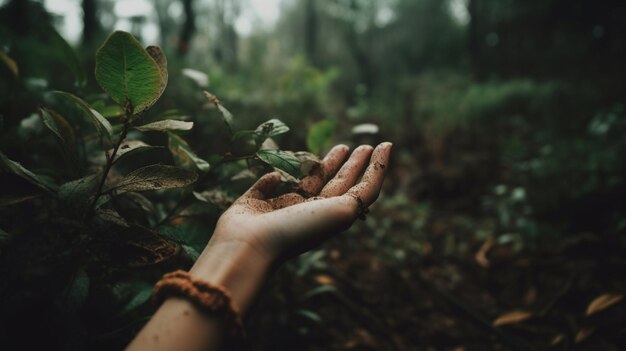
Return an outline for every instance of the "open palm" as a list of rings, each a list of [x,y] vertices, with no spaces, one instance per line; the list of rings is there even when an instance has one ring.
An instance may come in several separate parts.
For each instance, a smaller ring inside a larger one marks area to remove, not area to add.
[[[355,149],[348,159],[349,148],[344,145],[335,146],[312,172],[299,183],[296,191],[272,198],[271,193],[281,181],[277,172],[264,175],[223,214],[217,225],[212,242],[242,242],[252,246],[261,253],[275,259],[282,259],[299,254],[317,245],[329,237],[349,227],[358,216],[362,215],[377,198],[386,172],[392,145],[388,143],[383,143],[374,148],[368,145],[363,145]]]

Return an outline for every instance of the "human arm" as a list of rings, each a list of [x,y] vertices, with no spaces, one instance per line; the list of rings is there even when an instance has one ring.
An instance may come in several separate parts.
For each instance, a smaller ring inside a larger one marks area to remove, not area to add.
[[[387,168],[391,147],[391,143],[382,143],[374,149],[370,146],[359,146],[346,161],[349,150],[345,145],[335,146],[313,172],[300,182],[298,191],[271,198],[272,191],[280,182],[280,175],[274,172],[263,176],[220,217],[211,240],[190,271],[192,277],[225,287],[230,291],[232,300],[243,315],[247,311],[272,267],[288,258],[309,250],[330,237],[348,228],[363,211],[377,199]],[[127,350],[218,350],[225,332],[219,316],[206,316],[187,300],[177,298],[171,298],[166,300],[129,346]]]

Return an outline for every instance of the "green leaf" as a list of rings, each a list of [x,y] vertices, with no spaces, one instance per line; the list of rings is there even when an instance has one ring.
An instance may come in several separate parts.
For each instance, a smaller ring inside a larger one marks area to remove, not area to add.
[[[76,96],[70,93],[59,91],[53,91],[52,94],[72,103],[76,106],[80,108],[83,112],[92,122],[96,128],[99,135],[104,136],[110,141],[113,133],[111,123],[99,113],[93,109],[92,109],[90,105],[83,100]]]
[[[208,171],[210,167],[209,163],[196,155],[185,140],[173,133],[168,133],[169,136],[168,141],[168,146],[177,164],[182,167],[189,170],[197,169],[201,171]]]
[[[295,312],[298,314],[318,324],[322,324],[323,323],[322,319],[320,315],[312,311],[303,309],[300,309]]]
[[[12,173],[24,179],[43,190],[47,192],[52,193],[56,191],[57,186],[47,181],[43,178],[30,171],[23,167],[20,163],[10,160],[7,156],[0,152],[0,169],[7,172]]]
[[[152,285],[146,282],[140,281],[134,281],[132,282],[125,282],[117,283],[113,288],[113,292],[118,299],[124,302],[124,306],[120,310],[120,314],[125,314],[134,310],[148,301],[152,294]]]
[[[76,53],[73,49],[57,31],[50,25],[44,25],[39,29],[47,40],[47,43],[51,45],[54,50],[52,53],[57,59],[65,64],[73,74],[75,77],[75,85],[79,87],[85,86],[87,81],[86,74],[80,61]]]
[[[149,214],[153,213],[155,211],[155,207],[151,201],[143,195],[139,193],[133,192],[127,192],[120,197],[124,198],[130,201],[143,211]]]
[[[200,201],[206,203],[211,204],[217,207],[223,211],[227,209],[233,203],[234,199],[228,196],[227,192],[223,190],[215,189],[199,192],[192,192],[195,198]]]
[[[300,160],[292,153],[280,150],[259,150],[256,154],[261,160],[272,166],[280,169],[297,178],[301,178],[303,175],[300,169]]]
[[[272,119],[263,123],[256,128],[256,130],[244,130],[238,131],[234,134],[232,139],[235,141],[241,141],[247,138],[253,140],[257,147],[258,148],[264,143],[266,139],[288,132],[291,129],[281,121],[277,119]]]
[[[136,140],[124,140],[120,145],[114,158],[113,163],[115,163],[129,156],[140,152],[163,148],[158,146],[153,146],[149,145],[142,141]],[[113,149],[106,151],[109,158],[112,153]]]
[[[300,299],[302,300],[306,300],[318,295],[328,293],[335,294],[339,293],[339,292],[335,286],[331,285],[322,285],[320,286],[310,290],[306,293],[301,296]]]
[[[112,225],[124,227],[130,227],[129,223],[115,210],[111,209],[98,209],[95,214],[95,220],[97,224],[102,225]]]
[[[107,189],[106,194],[115,190],[118,194],[131,191],[142,191],[183,187],[191,184],[197,180],[197,174],[177,167],[165,165],[149,165],[136,170],[125,176],[112,186]]]
[[[77,273],[72,283],[68,287],[66,291],[64,299],[67,307],[74,309],[80,307],[85,301],[88,295],[90,283],[89,278],[84,269],[80,269]]]
[[[13,205],[32,200],[39,198],[42,194],[33,194],[35,195],[30,195],[4,196],[0,197],[0,208]]]
[[[182,244],[184,245],[181,245],[182,248],[189,257],[191,260],[196,261],[200,255],[200,253],[194,248],[192,246],[186,245]]]
[[[61,185],[58,191],[58,197],[64,204],[66,206],[79,214],[79,218],[83,215],[93,200],[95,196],[96,189],[102,177],[102,173],[95,173],[76,180],[71,181]]]
[[[9,239],[10,235],[5,231],[1,229],[0,230],[0,245],[2,244]]]
[[[326,149],[330,147],[335,127],[335,122],[330,120],[322,120],[312,125],[308,132],[307,139],[307,146],[310,151],[316,154],[320,154],[322,152]]]
[[[0,51],[0,61],[2,61],[13,74],[14,76],[18,76],[19,74],[19,70],[17,65],[15,61],[7,55],[1,50]]]
[[[190,122],[175,120],[161,120],[163,121],[158,121],[135,127],[138,131],[159,131],[163,132],[172,131],[187,131],[192,129],[194,123]]]
[[[273,137],[287,132],[291,129],[281,121],[277,119],[272,119],[263,123],[257,127],[256,131],[260,133],[264,138],[264,139],[268,137]]]
[[[105,106],[100,109],[98,109],[104,117],[109,119],[112,118],[118,118],[123,116],[124,115],[124,111],[123,110],[120,106],[116,105],[112,105],[108,106]]]
[[[59,142],[64,149],[66,153],[74,156],[76,153],[76,139],[74,131],[68,121],[55,111],[42,108],[40,108],[41,117],[45,126],[55,134]]]
[[[152,106],[156,102],[163,92],[167,83],[166,68],[158,63],[141,45],[132,35],[126,32],[116,31],[110,35],[102,46],[97,50],[95,75],[98,83],[116,103],[125,108],[129,103],[133,114],[138,114]],[[150,49],[153,54],[157,51]]]

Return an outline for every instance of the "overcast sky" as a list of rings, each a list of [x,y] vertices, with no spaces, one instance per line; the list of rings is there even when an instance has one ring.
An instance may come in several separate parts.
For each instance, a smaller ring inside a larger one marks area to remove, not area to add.
[[[247,6],[242,6],[242,12],[235,24],[236,29],[240,35],[244,36],[250,33],[255,25],[270,26],[274,24],[279,16],[279,5],[281,0],[244,0]],[[48,11],[63,19],[59,31],[69,42],[78,43],[82,33],[82,17],[81,0],[45,0],[44,5]],[[152,1],[147,0],[117,0],[113,11],[119,17],[128,17],[135,15],[150,15],[153,11]],[[158,42],[158,28],[155,23],[147,23],[142,30],[142,41],[146,44],[153,44]],[[114,25],[114,29],[130,30],[130,24],[127,20],[119,18]],[[182,15],[182,7],[179,2],[172,2],[170,12]],[[113,19],[101,18],[105,21]],[[5,0],[0,0],[1,5]]]

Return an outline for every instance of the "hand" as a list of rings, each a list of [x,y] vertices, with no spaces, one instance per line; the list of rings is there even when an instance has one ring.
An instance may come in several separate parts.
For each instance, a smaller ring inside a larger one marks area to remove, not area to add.
[[[280,175],[276,172],[264,175],[223,214],[218,223],[212,239],[213,244],[221,242],[238,242],[247,244],[273,260],[280,260],[297,255],[309,250],[335,234],[348,228],[359,215],[363,215],[367,208],[377,199],[386,171],[392,145],[384,142],[375,149],[368,145],[359,146],[345,162],[349,149],[346,145],[335,146],[312,172],[300,182],[295,191],[275,198],[270,198],[271,193],[280,182]],[[362,173],[362,178],[356,183]]]
[[[231,291],[233,299],[243,312],[248,308],[271,267],[285,259],[307,251],[337,233],[348,228],[377,198],[386,172],[392,145],[384,142],[375,148],[365,145],[358,147],[344,163],[350,149],[344,145],[335,146],[315,169],[298,184],[297,191],[274,198],[270,197],[272,191],[280,182],[280,174],[270,173],[263,176],[220,217],[211,240],[190,271],[195,276],[223,286]]]

